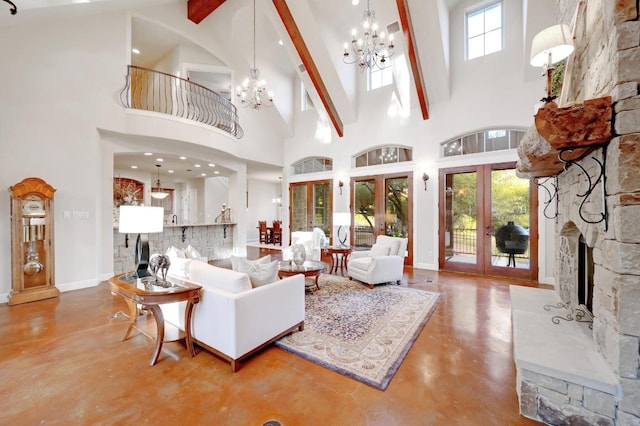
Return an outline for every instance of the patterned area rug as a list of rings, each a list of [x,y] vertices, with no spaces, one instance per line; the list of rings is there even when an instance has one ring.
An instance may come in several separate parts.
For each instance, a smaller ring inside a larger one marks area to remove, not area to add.
[[[381,390],[385,390],[416,338],[437,306],[440,294],[431,292],[392,285],[378,285],[371,289],[361,283],[323,273],[319,280],[321,290],[306,294],[305,330],[284,337],[276,342],[276,346],[330,369]]]

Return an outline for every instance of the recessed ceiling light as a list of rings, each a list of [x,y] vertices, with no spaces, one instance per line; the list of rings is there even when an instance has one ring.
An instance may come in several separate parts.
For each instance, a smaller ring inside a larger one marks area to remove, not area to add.
[[[359,0],[352,0],[352,5],[357,5],[359,4]]]
[[[151,156],[154,154],[151,152],[145,152],[144,155],[147,156]]]
[[[131,165],[132,170],[133,169],[137,169],[139,167],[136,165]]]
[[[218,174],[221,172],[217,171],[214,171],[214,174]]]
[[[281,47],[283,44],[284,44],[282,40],[279,40],[278,43]]]
[[[168,170],[168,173],[173,174],[174,172],[174,170]]]
[[[196,168],[200,168],[202,166],[200,164],[196,164],[194,165]]]
[[[132,51],[132,53],[136,54],[140,54],[140,50],[136,48],[134,48],[130,51]]]
[[[184,156],[180,156],[179,159],[182,160],[186,160],[186,157]]]
[[[201,175],[199,176],[205,177],[208,175],[205,173],[201,173]]]
[[[164,160],[163,158],[157,158],[156,161],[161,162],[165,161]]]
[[[212,163],[209,163],[208,166],[211,167],[215,167],[216,165]]]

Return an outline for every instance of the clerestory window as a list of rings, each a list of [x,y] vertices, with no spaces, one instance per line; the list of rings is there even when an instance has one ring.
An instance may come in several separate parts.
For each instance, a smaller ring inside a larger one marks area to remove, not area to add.
[[[480,57],[496,52],[501,51],[503,47],[503,23],[502,2],[500,1],[479,9],[476,9],[466,14],[466,56],[468,60]]]

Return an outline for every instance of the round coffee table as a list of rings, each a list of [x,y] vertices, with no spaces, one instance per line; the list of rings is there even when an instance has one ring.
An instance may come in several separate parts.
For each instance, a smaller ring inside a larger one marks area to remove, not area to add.
[[[291,261],[281,261],[278,265],[278,276],[281,278],[287,277],[299,274],[302,274],[306,277],[315,277],[315,286],[319,291],[318,279],[320,275],[326,268],[326,264],[320,261],[305,261],[302,265],[298,266]]]

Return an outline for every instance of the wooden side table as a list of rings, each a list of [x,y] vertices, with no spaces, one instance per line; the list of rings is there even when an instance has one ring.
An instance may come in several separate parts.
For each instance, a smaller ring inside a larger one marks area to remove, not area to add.
[[[156,347],[148,365],[153,366],[157,361],[164,342],[178,341],[184,339],[190,356],[195,356],[191,334],[191,318],[194,304],[199,302],[201,286],[182,282],[180,284],[172,283],[170,287],[164,287],[152,285],[148,286],[138,284],[137,280],[125,278],[125,274],[120,274],[109,279],[111,293],[122,296],[129,307],[129,326],[122,340],[127,340],[134,329],[148,337],[154,339],[147,330],[148,315],[139,315],[138,303],[144,309],[148,309],[152,312],[156,325]],[[172,303],[182,301],[187,301],[185,313],[185,330],[183,331],[167,322],[165,331],[165,322],[160,305],[166,303]]]
[[[331,268],[328,272],[336,274],[339,266],[342,274],[347,267],[348,256],[351,254],[353,248],[350,246],[340,247],[342,246],[329,246],[324,249],[326,254],[330,255],[332,260]]]

